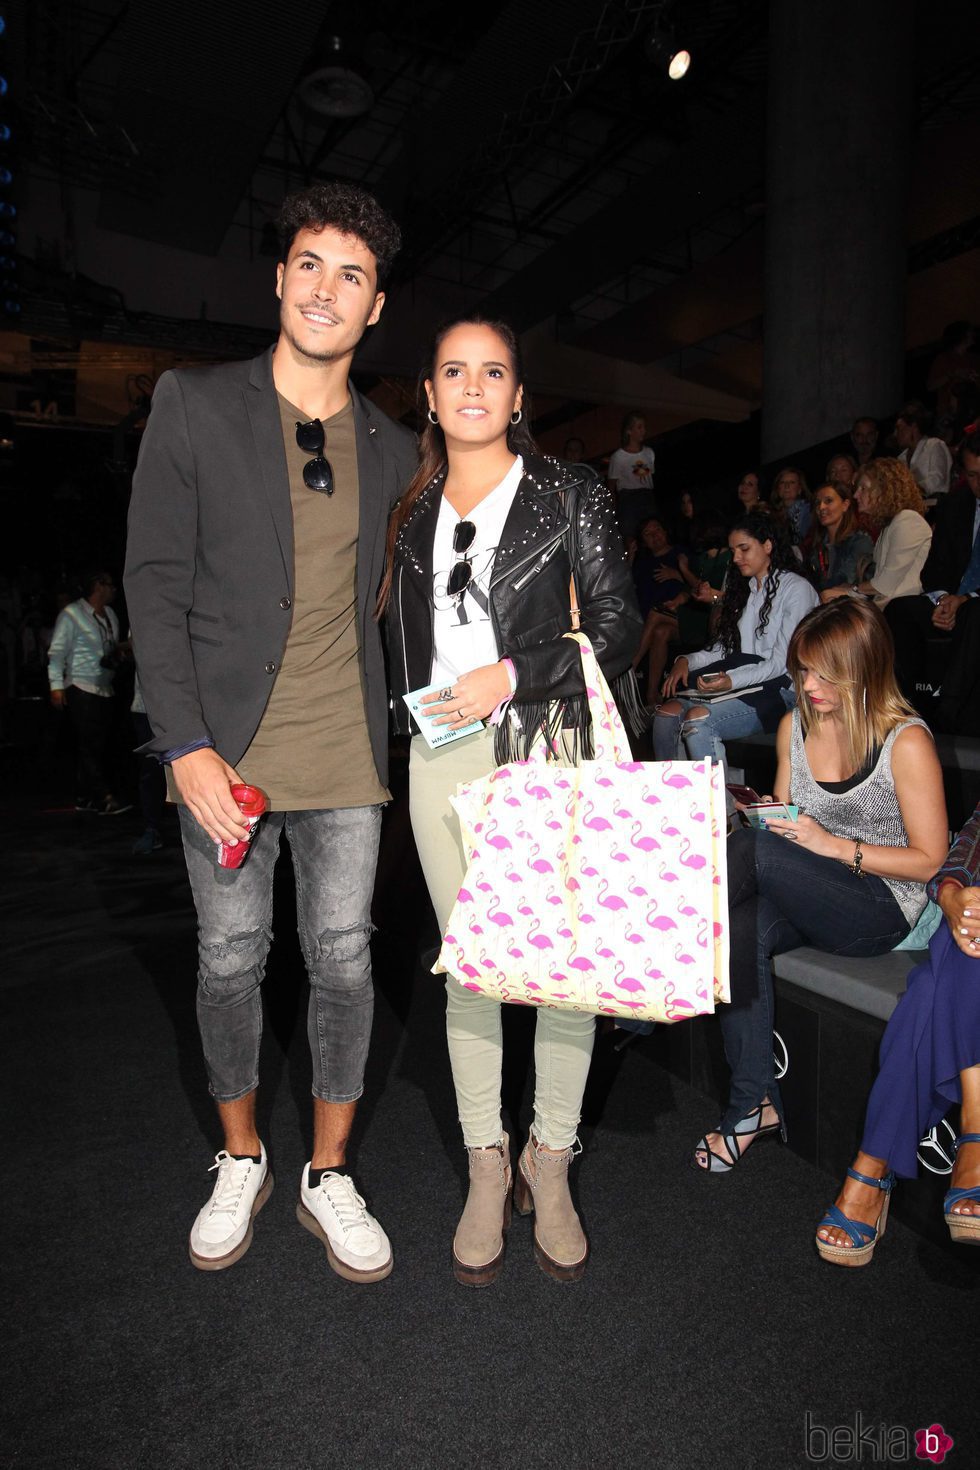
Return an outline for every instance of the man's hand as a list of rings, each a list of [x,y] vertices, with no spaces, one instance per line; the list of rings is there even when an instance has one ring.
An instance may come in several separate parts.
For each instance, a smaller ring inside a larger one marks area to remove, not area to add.
[[[246,837],[249,830],[236,803],[231,796],[230,785],[241,780],[237,772],[211,748],[202,748],[172,761],[173,776],[179,792],[189,811],[213,840],[234,843]]]
[[[50,689],[50,702],[55,709],[61,709],[65,707],[65,691],[62,689]]]
[[[954,880],[949,879],[944,881],[940,889],[938,900],[955,942],[964,954],[971,958],[980,958],[980,889],[973,887],[963,888]]]
[[[944,594],[936,605],[932,617],[932,624],[941,631],[951,631],[955,624],[956,617],[959,607],[969,599],[966,595],[950,594]]]

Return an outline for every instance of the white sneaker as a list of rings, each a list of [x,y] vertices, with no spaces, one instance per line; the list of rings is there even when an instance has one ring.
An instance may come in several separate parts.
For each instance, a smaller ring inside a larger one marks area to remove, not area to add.
[[[272,1193],[273,1181],[264,1145],[261,1145],[261,1160],[258,1165],[251,1159],[237,1160],[223,1150],[217,1154],[209,1172],[218,1169],[217,1180],[210,1199],[197,1216],[191,1229],[189,1247],[192,1264],[200,1270],[221,1270],[237,1262],[249,1248],[253,1236],[252,1221]]]
[[[324,1244],[332,1269],[347,1280],[364,1283],[378,1281],[388,1276],[393,1268],[393,1257],[389,1240],[381,1226],[366,1209],[364,1199],[358,1194],[350,1177],[340,1172],[325,1171],[316,1190],[308,1187],[308,1164],[303,1171],[297,1217],[300,1223]]]

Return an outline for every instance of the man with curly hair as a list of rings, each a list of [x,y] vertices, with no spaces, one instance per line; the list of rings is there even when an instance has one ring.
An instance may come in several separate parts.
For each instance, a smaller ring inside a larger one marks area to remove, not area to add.
[[[190,1230],[190,1260],[202,1271],[234,1265],[252,1243],[252,1221],[272,1190],[272,1174],[256,1122],[262,981],[271,940],[273,874],[283,832],[291,846],[300,939],[310,981],[308,1026],[313,1068],[313,1155],[302,1172],[297,1217],[325,1246],[331,1268],[350,1281],[376,1282],[393,1268],[388,1236],[367,1209],[346,1159],[347,1144],[363,1082],[373,1011],[370,910],[387,776],[387,696],[379,632],[373,616],[389,512],[416,468],[415,438],[360,395],[348,379],[353,351],[384,308],[384,281],[400,243],[399,229],[372,196],[349,184],[312,186],[284,201],[280,219],[282,250],[276,277],[281,329],[275,346],[254,361],[164,373],[157,385],[134,480],[125,581],[154,753],[167,765],[171,797],[179,806],[185,857],[198,917],[199,957],[197,1007],[207,1069],[224,1136],[214,1189]],[[218,844],[240,841],[247,830],[230,788],[237,781],[261,788],[269,801],[242,867],[218,867]]]

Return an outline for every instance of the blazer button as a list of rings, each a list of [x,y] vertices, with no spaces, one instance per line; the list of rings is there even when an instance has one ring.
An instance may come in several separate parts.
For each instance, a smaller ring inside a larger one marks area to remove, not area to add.
[[[265,664],[265,672],[268,674],[273,674],[276,670],[276,666],[275,662],[270,661]]]

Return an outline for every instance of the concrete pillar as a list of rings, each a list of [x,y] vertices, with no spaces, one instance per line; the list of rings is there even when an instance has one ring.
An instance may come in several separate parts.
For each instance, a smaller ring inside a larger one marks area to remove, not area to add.
[[[770,6],[769,83],[767,125],[766,247],[762,456],[765,463],[845,432],[859,413],[883,417],[900,405],[903,384],[904,324],[911,119],[913,100],[913,0],[775,0]]]

